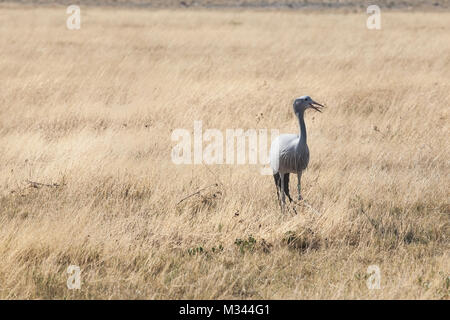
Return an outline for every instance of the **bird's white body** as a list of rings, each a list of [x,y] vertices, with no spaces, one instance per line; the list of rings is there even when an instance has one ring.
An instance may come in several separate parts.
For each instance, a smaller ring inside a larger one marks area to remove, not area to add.
[[[300,136],[295,134],[284,134],[277,137],[272,143],[270,153],[270,164],[274,174],[279,173],[281,174],[292,173],[296,174],[300,171],[305,170],[309,162],[309,150],[307,144],[300,143]]]

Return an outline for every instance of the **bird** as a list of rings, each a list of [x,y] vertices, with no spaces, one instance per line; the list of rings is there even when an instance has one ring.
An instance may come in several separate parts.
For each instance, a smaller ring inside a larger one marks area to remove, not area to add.
[[[319,112],[326,106],[314,101],[310,96],[302,96],[295,99],[293,105],[293,110],[299,122],[299,134],[283,134],[274,139],[271,145],[270,152],[270,166],[272,170],[277,191],[278,201],[283,212],[285,205],[285,197],[287,196],[290,203],[293,202],[289,192],[289,174],[297,174],[297,179],[298,201],[302,200],[301,191],[301,182],[302,172],[307,168],[309,161],[309,149],[307,143],[307,133],[304,118],[304,111],[310,108]]]

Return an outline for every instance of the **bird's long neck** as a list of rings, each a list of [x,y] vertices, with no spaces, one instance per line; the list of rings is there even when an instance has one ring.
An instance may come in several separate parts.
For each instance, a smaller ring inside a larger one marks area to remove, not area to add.
[[[300,139],[299,144],[302,145],[306,145],[307,141],[307,135],[305,123],[304,118],[304,111],[299,111],[301,112],[296,113],[299,123],[300,134],[299,132]]]

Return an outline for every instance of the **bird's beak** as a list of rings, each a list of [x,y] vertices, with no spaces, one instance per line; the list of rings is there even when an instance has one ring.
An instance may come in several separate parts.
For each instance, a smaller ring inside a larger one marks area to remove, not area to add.
[[[321,104],[314,101],[313,100],[310,104],[310,107],[319,112],[322,112],[320,108],[324,108],[325,106]]]

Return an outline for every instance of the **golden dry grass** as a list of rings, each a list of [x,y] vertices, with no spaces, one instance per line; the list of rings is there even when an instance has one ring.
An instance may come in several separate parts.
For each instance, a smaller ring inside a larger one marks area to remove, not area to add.
[[[80,31],[67,31],[65,8],[35,9],[9,6],[0,8],[0,103],[0,298],[92,298],[197,299],[248,298],[281,299],[449,298],[449,155],[448,128],[450,97],[450,13],[382,13],[382,31],[366,30],[366,14],[228,11],[143,11],[82,8],[82,25]],[[329,106],[323,114],[308,113],[306,118],[311,156],[310,167],[303,176],[304,197],[322,214],[318,216],[299,206],[297,215],[279,213],[272,176],[259,175],[256,165],[174,165],[171,161],[171,131],[176,128],[192,129],[194,120],[202,120],[204,128],[279,128],[284,132],[298,132],[291,106],[292,98],[306,93]],[[82,290],[67,290],[67,266],[78,265],[82,268]],[[368,265],[379,265],[381,272],[381,290],[369,290],[366,285]],[[214,183],[218,185],[175,205],[183,197]],[[59,185],[34,187],[26,180]]]

